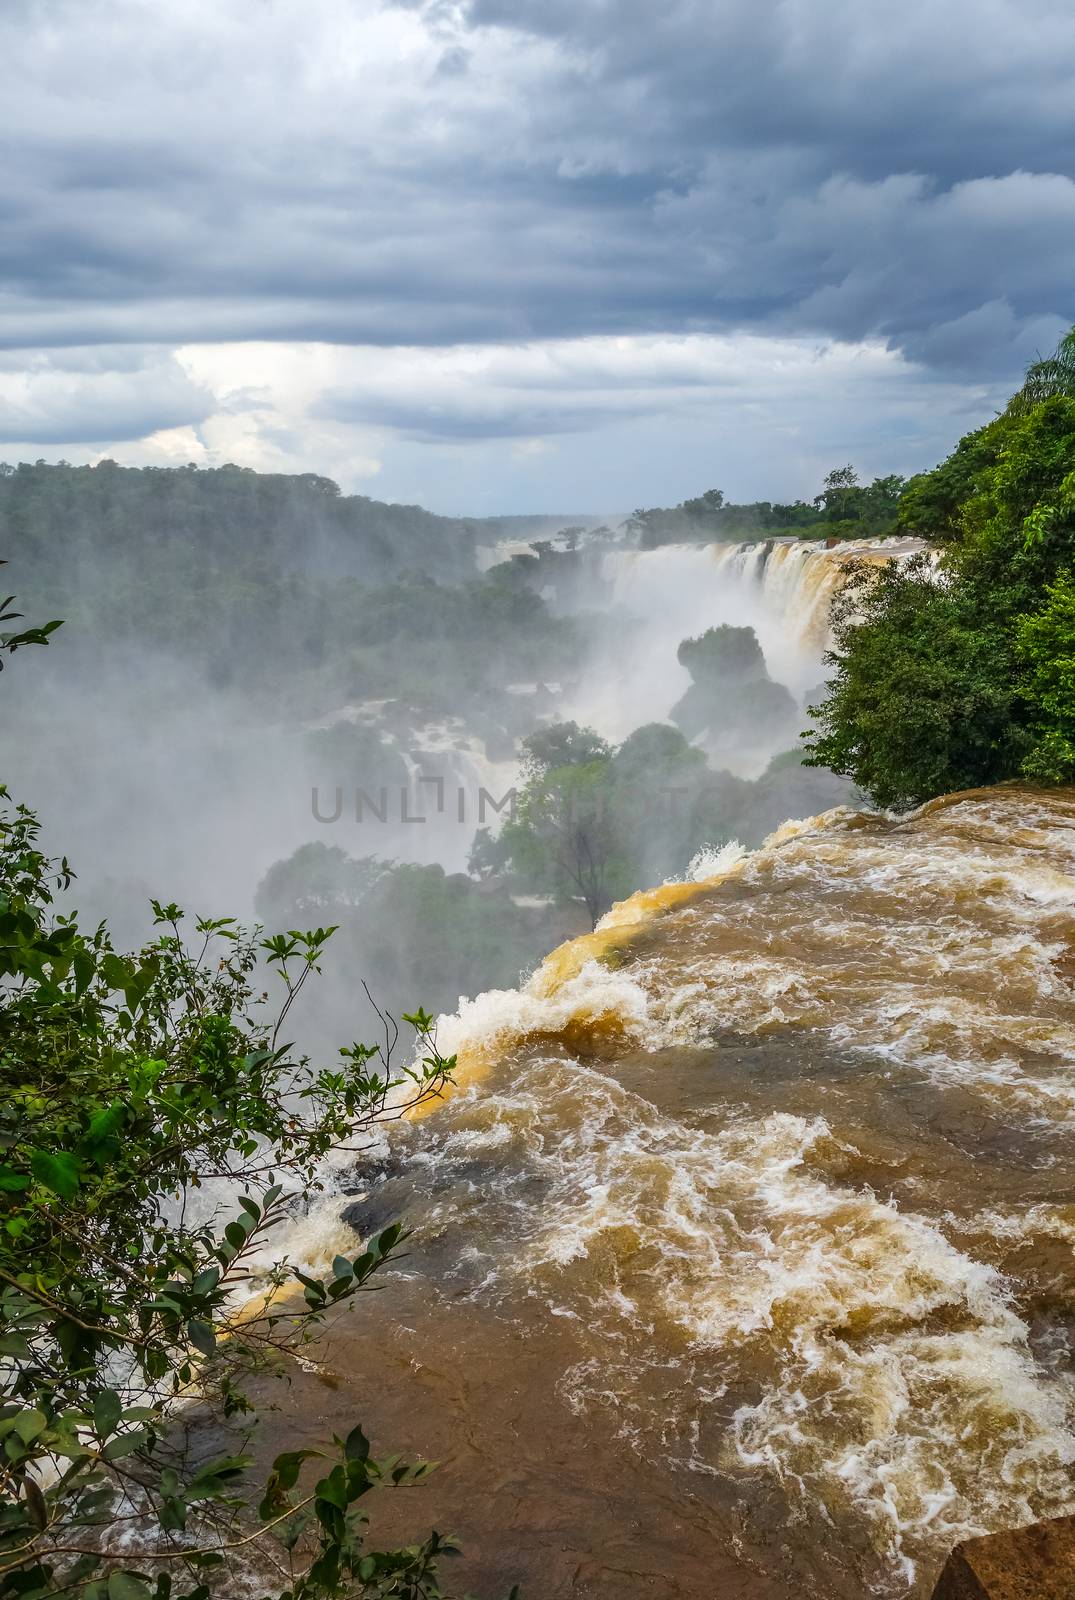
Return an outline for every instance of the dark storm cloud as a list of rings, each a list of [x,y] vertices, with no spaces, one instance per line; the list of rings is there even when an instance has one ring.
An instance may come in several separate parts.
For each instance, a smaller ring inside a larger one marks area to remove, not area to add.
[[[743,329],[853,339],[882,336],[940,373],[982,377],[1011,372],[1071,318],[1075,256],[1075,12],[1044,0],[908,0],[899,9],[825,0],[494,0],[397,6],[314,0],[301,11],[281,0],[149,5],[143,0],[47,0],[4,9],[0,38],[8,73],[4,192],[0,200],[0,344],[17,347],[262,338],[429,345],[618,333]]]
[[[791,147],[815,154],[823,166],[875,178],[897,171],[921,171],[946,184],[970,176],[1014,170],[1069,170],[1075,151],[1075,128],[1070,113],[1075,30],[1070,6],[1059,0],[939,0],[882,6],[846,0],[678,0],[656,7],[647,0],[468,0],[463,9],[472,28],[495,26],[546,37],[575,50],[588,73],[627,92],[650,114],[652,131],[665,150],[718,145],[728,150]]]

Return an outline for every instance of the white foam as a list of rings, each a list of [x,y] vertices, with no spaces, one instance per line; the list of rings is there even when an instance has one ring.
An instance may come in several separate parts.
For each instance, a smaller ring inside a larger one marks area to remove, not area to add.
[[[445,1054],[484,1054],[502,1052],[518,1041],[537,1035],[559,1034],[573,1026],[593,1026],[609,1020],[626,1034],[641,1037],[646,1031],[649,1019],[649,1000],[642,986],[625,971],[611,971],[595,960],[588,960],[578,973],[550,993],[541,987],[538,974],[519,990],[488,990],[474,999],[461,998],[456,1014],[437,1019],[437,1047]]]

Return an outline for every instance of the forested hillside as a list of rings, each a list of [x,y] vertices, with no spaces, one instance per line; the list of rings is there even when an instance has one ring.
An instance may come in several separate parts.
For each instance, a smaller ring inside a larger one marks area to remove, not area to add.
[[[636,509],[627,525],[643,549],[670,543],[725,540],[742,541],[780,537],[845,540],[884,537],[898,532],[900,502],[906,481],[898,475],[879,477],[869,484],[860,484],[856,470],[850,465],[831,470],[813,501],[736,503],[727,501],[721,489],[711,489],[672,508]]]
[[[64,651],[134,647],[180,658],[216,686],[280,694],[284,688],[300,710],[355,696],[415,694],[436,703],[488,679],[532,676],[559,662],[566,632],[548,617],[540,598],[478,576],[476,546],[547,523],[545,518],[453,519],[420,508],[343,495],[335,483],[315,475],[267,475],[230,465],[214,469],[126,469],[106,460],[93,467],[0,464],[0,552],[9,559],[12,587],[32,596],[38,611],[66,619]],[[392,645],[409,640],[406,664]]]

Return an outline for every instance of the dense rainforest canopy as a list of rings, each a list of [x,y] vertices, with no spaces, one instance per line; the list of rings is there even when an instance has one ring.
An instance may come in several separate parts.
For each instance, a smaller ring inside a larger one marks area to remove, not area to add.
[[[93,466],[0,463],[0,533],[14,561],[13,582],[43,612],[66,619],[65,654],[79,650],[96,659],[102,646],[192,663],[211,685],[276,700],[283,692],[299,711],[353,697],[391,694],[450,711],[454,697],[480,692],[485,682],[536,676],[573,660],[569,630],[550,616],[539,594],[478,573],[478,546],[545,529],[549,518],[461,519],[342,493],[324,477],[263,474],[231,465],[215,468],[124,468],[105,460]],[[404,662],[396,645],[405,633],[410,644]]]
[[[820,732],[810,744],[813,761],[853,778],[879,806],[903,808],[944,792],[1020,778],[1041,783],[1075,782],[1075,331],[1053,357],[1030,368],[1025,385],[1002,414],[963,439],[942,465],[911,480],[899,501],[898,526],[928,539],[940,555],[857,571],[835,604],[836,646],[829,659],[834,675],[828,697],[818,709]]]
[[[672,508],[637,509],[626,524],[642,548],[655,548],[663,544],[722,540],[743,541],[779,537],[849,540],[885,537],[897,531],[897,514],[905,480],[896,474],[877,478],[867,485],[860,483],[856,471],[849,465],[830,471],[819,494],[811,502],[800,500],[787,504],[764,501],[738,504],[727,501],[721,489],[711,489]]]

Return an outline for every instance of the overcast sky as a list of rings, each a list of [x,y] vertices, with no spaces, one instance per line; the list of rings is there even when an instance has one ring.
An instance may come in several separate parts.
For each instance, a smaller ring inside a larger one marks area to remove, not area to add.
[[[1075,320],[1075,7],[1062,0],[580,0],[1,0],[3,167],[0,201],[0,459],[243,464],[266,470],[327,472],[349,490],[449,511],[608,511],[675,502],[714,485],[736,498],[813,496],[827,468],[852,460],[864,475],[930,466],[1014,389],[1024,364]]]

